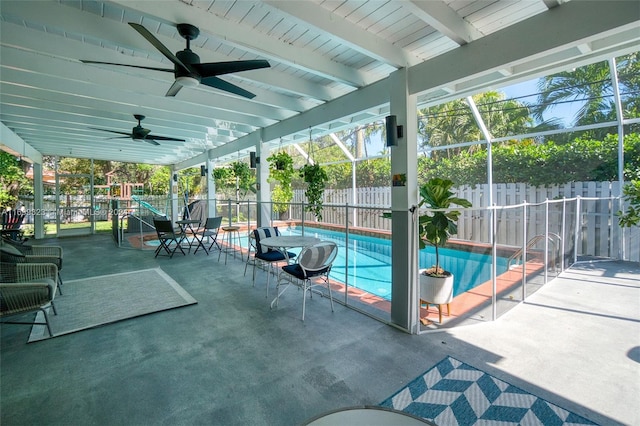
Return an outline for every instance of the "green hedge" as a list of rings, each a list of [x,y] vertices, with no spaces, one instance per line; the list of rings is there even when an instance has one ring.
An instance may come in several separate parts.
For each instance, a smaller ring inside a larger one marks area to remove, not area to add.
[[[513,183],[524,182],[536,186],[559,184],[576,181],[613,181],[618,179],[618,136],[609,134],[601,141],[579,138],[565,144],[557,144],[551,141],[544,144],[520,143],[497,145],[492,148],[493,168],[493,183]],[[473,152],[464,152],[454,158],[435,161],[426,157],[420,158],[418,169],[420,182],[434,177],[450,179],[459,184],[473,185],[487,183],[487,150]],[[634,133],[626,136],[624,142],[624,166],[625,180],[639,179],[640,175],[640,134]]]

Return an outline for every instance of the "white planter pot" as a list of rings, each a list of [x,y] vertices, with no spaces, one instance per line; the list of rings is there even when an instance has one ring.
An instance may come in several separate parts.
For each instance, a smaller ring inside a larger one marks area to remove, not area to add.
[[[439,322],[442,323],[442,305],[447,305],[447,314],[450,315],[450,307],[449,305],[453,298],[453,288],[454,278],[453,274],[446,277],[435,277],[424,274],[425,269],[421,269],[419,272],[419,299],[428,305],[433,304],[438,306],[439,316]]]

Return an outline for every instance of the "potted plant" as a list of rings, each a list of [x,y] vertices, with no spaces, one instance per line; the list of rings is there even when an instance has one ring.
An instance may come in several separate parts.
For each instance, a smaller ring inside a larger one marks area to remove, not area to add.
[[[279,151],[266,158],[270,163],[270,170],[276,170],[280,171],[293,170],[293,160],[291,156],[285,151]]]
[[[273,211],[279,213],[281,219],[286,219],[289,204],[293,198],[292,181],[294,173],[293,160],[291,156],[285,151],[279,151],[268,157],[270,174],[269,181],[278,183],[274,188],[271,195],[271,199],[273,203]]]
[[[440,265],[439,249],[445,245],[452,234],[457,234],[457,221],[461,212],[456,210],[446,211],[454,205],[466,208],[471,207],[471,203],[467,200],[455,196],[451,189],[454,184],[450,179],[433,178],[419,188],[420,199],[418,207],[429,208],[429,212],[419,216],[418,226],[419,242],[420,249],[426,248],[426,243],[432,244],[435,249],[436,263],[430,268],[419,270],[420,286],[420,300],[425,303],[438,305],[440,324],[442,320],[442,312],[441,305],[446,304],[448,309],[453,296],[453,282],[454,278],[452,273],[443,269]],[[429,321],[421,320],[423,324]]]
[[[299,170],[299,174],[308,185],[305,194],[307,198],[307,203],[306,210],[313,213],[318,221],[322,221],[322,215],[323,195],[328,176],[325,170],[317,163],[315,164],[306,164]]]

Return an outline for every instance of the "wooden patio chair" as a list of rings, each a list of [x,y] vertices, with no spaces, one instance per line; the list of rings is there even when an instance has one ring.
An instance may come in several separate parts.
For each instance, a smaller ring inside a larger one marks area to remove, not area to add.
[[[22,240],[23,232],[21,228],[23,222],[26,215],[23,211],[14,209],[6,211],[2,213],[2,223],[1,236],[7,238],[7,237],[13,240]]]

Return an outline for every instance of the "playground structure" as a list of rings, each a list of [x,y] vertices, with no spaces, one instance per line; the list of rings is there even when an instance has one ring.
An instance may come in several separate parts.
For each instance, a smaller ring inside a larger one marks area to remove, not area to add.
[[[124,239],[124,233],[137,234],[141,242],[145,235],[155,231],[153,224],[153,216],[166,216],[169,206],[169,200],[162,199],[165,205],[164,211],[159,208],[148,201],[142,199],[143,192],[145,184],[125,182],[119,183],[113,180],[113,172],[106,173],[107,185],[95,185],[96,192],[105,195],[108,201],[110,207],[108,210],[112,223],[112,230],[115,241],[120,247]]]
[[[124,246],[138,248],[145,248],[146,243],[157,238],[153,221],[153,217],[168,217],[171,210],[171,199],[165,196],[143,196],[145,183],[131,183],[127,182],[117,183],[113,181],[113,171],[106,174],[108,184],[94,186],[106,199],[109,206],[108,210],[112,223],[112,230],[114,238],[119,247]],[[184,219],[197,219],[202,221],[206,220],[207,202],[194,200],[189,204],[188,193],[188,183],[182,200],[183,204],[180,216]]]
[[[141,199],[140,197],[133,195],[131,201],[133,208],[121,215],[120,220],[114,219],[113,227],[114,231],[114,235],[119,247],[129,247],[141,249],[155,249],[157,245],[157,236],[153,222],[153,218],[158,216],[167,217],[167,214],[170,200],[166,199],[166,210],[162,211],[147,201]],[[207,217],[207,202],[203,200],[196,200],[186,205],[181,215],[182,219],[197,219],[203,224]],[[118,201],[114,200],[114,210]]]
[[[128,183],[130,182],[118,183],[113,181],[113,177],[114,171],[106,173],[107,183],[106,185],[94,185],[94,189],[97,193],[101,193],[105,195],[109,198],[116,198],[124,201],[133,199],[131,196],[142,195],[144,187],[144,183]]]

